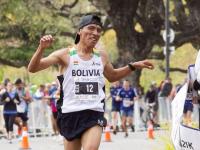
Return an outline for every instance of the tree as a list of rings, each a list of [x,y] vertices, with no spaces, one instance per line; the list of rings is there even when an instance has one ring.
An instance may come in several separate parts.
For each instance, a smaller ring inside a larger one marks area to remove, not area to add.
[[[0,28],[0,61],[3,63],[17,66],[26,65],[36,47],[38,40],[41,35],[51,33],[57,37],[57,41],[52,49],[56,49],[62,45],[66,45],[66,39],[65,34],[69,37],[74,37],[74,33],[76,33],[76,23],[80,16],[87,13],[96,13],[104,18],[105,18],[104,32],[110,29],[115,29],[117,40],[117,46],[119,50],[119,57],[115,64],[116,65],[124,65],[131,61],[136,61],[148,58],[155,58],[164,59],[162,52],[156,53],[152,50],[155,46],[160,47],[164,46],[164,42],[161,35],[164,29],[165,7],[165,0],[100,0],[102,1],[96,0],[64,0],[60,1],[52,0],[26,0],[28,1],[20,0],[2,0],[0,3],[0,17],[1,23]],[[189,42],[191,43],[197,48],[199,47],[200,37],[200,13],[200,0],[175,0],[177,1],[170,0],[171,10],[170,25],[176,32],[176,36],[173,44],[177,47]],[[132,79],[136,85],[138,84],[141,73],[138,69],[133,75]],[[73,38],[68,38],[70,44]],[[52,51],[50,49],[47,54]],[[140,30],[137,29],[139,25]],[[1,44],[6,42],[6,44]],[[15,50],[13,54],[13,49]]]
[[[62,11],[65,7],[62,3],[62,8],[57,12],[56,7],[60,7],[61,3],[56,3],[55,8],[49,7],[49,1],[36,0],[32,1],[32,0],[0,0],[0,22],[1,20],[0,29],[0,63],[16,67],[27,66],[30,59],[38,44],[39,39],[42,35],[47,34],[52,34],[56,38],[53,47],[44,52],[46,56],[53,50],[57,49],[62,47],[60,46],[68,45],[72,41],[75,36],[74,25],[70,19],[63,18],[64,11]]]
[[[94,6],[106,13],[108,21],[109,29],[111,25],[116,32],[117,40],[117,45],[119,49],[119,57],[116,64],[126,64],[131,61],[136,61],[147,58],[150,56],[158,56],[164,58],[162,53],[154,55],[152,50],[155,45],[164,46],[164,42],[162,38],[161,33],[165,28],[164,23],[165,13],[165,9],[164,0],[114,0],[116,1],[108,0],[104,0],[100,1],[94,0],[90,0]],[[175,42],[173,43],[177,48],[185,43],[191,42],[196,48],[199,46],[200,38],[200,16],[198,15],[200,12],[200,0],[178,0],[174,1],[170,0],[170,5],[172,9],[170,11],[171,15],[170,20],[170,25],[176,32]],[[141,71],[137,70],[134,74],[133,79],[134,83],[138,84]],[[142,31],[138,31],[135,27],[140,24]]]

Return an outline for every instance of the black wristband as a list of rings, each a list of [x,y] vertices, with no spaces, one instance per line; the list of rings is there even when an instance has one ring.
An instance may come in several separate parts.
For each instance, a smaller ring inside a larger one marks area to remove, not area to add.
[[[129,62],[128,66],[131,71],[135,71],[137,69],[130,63]]]

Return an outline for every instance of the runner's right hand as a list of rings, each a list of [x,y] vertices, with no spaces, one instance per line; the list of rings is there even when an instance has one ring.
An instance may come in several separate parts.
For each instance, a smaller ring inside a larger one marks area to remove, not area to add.
[[[50,47],[52,43],[54,40],[52,36],[50,35],[47,35],[43,36],[40,40],[40,45],[39,45],[41,49],[44,49]]]
[[[4,89],[0,90],[0,95],[3,95],[6,91],[7,90]]]
[[[10,98],[8,96],[5,100],[5,102],[9,102],[10,100]]]
[[[118,96],[116,96],[116,101],[121,101],[121,98]]]

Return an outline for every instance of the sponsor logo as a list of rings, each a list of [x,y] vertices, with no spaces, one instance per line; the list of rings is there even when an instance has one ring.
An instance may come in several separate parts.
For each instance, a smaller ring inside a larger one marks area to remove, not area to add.
[[[180,143],[180,145],[181,147],[189,149],[194,150],[193,145],[192,147],[192,142],[188,142],[188,141],[181,140]]]
[[[105,125],[104,124],[103,120],[98,119],[98,124],[101,126]]]
[[[100,63],[94,62],[93,60],[92,66],[100,66]]]
[[[98,70],[93,69],[91,70],[83,70],[77,69],[79,70],[72,70],[72,76],[100,76],[100,71]]]

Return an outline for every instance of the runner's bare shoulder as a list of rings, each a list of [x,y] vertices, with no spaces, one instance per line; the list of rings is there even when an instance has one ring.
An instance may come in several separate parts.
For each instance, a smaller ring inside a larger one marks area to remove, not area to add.
[[[62,73],[66,70],[68,66],[70,61],[70,56],[69,58],[70,54],[70,50],[74,47],[72,46],[68,46],[68,47],[57,50],[57,52],[59,56],[59,58],[60,58],[62,63],[59,70],[60,70],[60,73]]]
[[[59,61],[61,65],[67,66],[66,65],[68,64],[69,60],[69,54],[70,48],[71,46],[68,47],[59,49],[53,52],[54,54],[55,55],[61,60]]]

